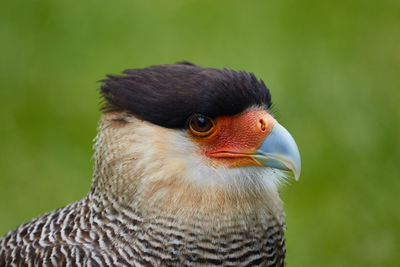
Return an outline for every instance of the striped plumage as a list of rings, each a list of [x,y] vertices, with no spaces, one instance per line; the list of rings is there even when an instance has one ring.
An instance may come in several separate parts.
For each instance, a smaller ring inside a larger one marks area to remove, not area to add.
[[[229,218],[217,225],[213,222],[205,222],[203,218],[184,223],[178,221],[173,217],[142,218],[134,210],[124,207],[122,213],[111,206],[104,207],[102,202],[92,201],[88,198],[45,215],[21,226],[3,238],[0,243],[0,266],[20,266],[24,264],[31,266],[45,265],[52,266],[173,266],[181,265],[194,266],[200,265],[207,266],[215,265],[224,266],[283,266],[285,250],[282,225],[271,217],[260,220],[256,215],[243,221],[232,222]]]
[[[198,143],[186,128],[157,124],[151,118],[147,120],[129,110],[115,107],[102,115],[96,140],[95,167],[91,190],[84,199],[44,215],[20,226],[0,239],[0,266],[200,266],[283,266],[285,257],[284,230],[284,216],[281,202],[277,190],[277,184],[283,173],[276,169],[251,166],[230,168],[226,163],[229,159],[218,160],[207,158],[200,153],[205,139]],[[258,112],[259,106],[253,106],[251,102],[241,112]],[[186,72],[191,65],[181,64]]]

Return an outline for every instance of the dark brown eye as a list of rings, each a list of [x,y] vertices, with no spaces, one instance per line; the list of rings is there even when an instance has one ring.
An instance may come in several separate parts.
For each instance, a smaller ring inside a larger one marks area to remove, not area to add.
[[[201,137],[210,135],[213,132],[214,126],[213,120],[203,115],[198,114],[194,114],[191,118],[189,122],[189,127],[192,133]]]

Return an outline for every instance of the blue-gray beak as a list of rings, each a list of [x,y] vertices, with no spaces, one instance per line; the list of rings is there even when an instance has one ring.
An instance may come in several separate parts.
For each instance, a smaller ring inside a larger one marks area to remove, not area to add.
[[[301,163],[300,154],[297,146],[294,140],[288,131],[282,126],[278,123],[275,123],[270,133],[265,139],[257,151],[251,156],[256,160],[262,165],[265,166],[293,172],[295,180],[298,180],[301,170]]]

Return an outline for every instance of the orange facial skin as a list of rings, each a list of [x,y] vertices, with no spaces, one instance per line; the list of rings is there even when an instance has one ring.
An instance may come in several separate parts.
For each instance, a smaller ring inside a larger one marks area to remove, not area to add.
[[[264,140],[268,135],[276,122],[276,120],[264,110],[252,110],[245,113],[232,116],[227,116],[217,117],[214,121],[214,127],[213,131],[209,136],[203,137],[199,137],[192,133],[193,138],[199,145],[201,149],[201,153],[210,158],[210,163],[214,165],[222,165],[226,167],[236,167],[250,165],[261,165],[250,156],[255,153],[261,145]]]

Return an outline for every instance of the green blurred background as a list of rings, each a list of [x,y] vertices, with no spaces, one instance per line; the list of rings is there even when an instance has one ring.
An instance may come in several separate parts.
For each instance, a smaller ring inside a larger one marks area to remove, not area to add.
[[[186,60],[205,66],[249,70],[263,79],[271,90],[278,119],[295,137],[302,155],[303,171],[299,182],[291,182],[281,190],[287,216],[287,266],[398,266],[400,259],[400,89],[400,2],[396,0],[374,1],[301,1],[287,0],[265,1],[98,1],[11,1],[3,2],[0,13],[0,236],[21,223],[46,212],[82,198],[89,191],[93,164],[92,147],[100,114],[99,81],[108,73],[118,73],[127,68],[135,68]]]

